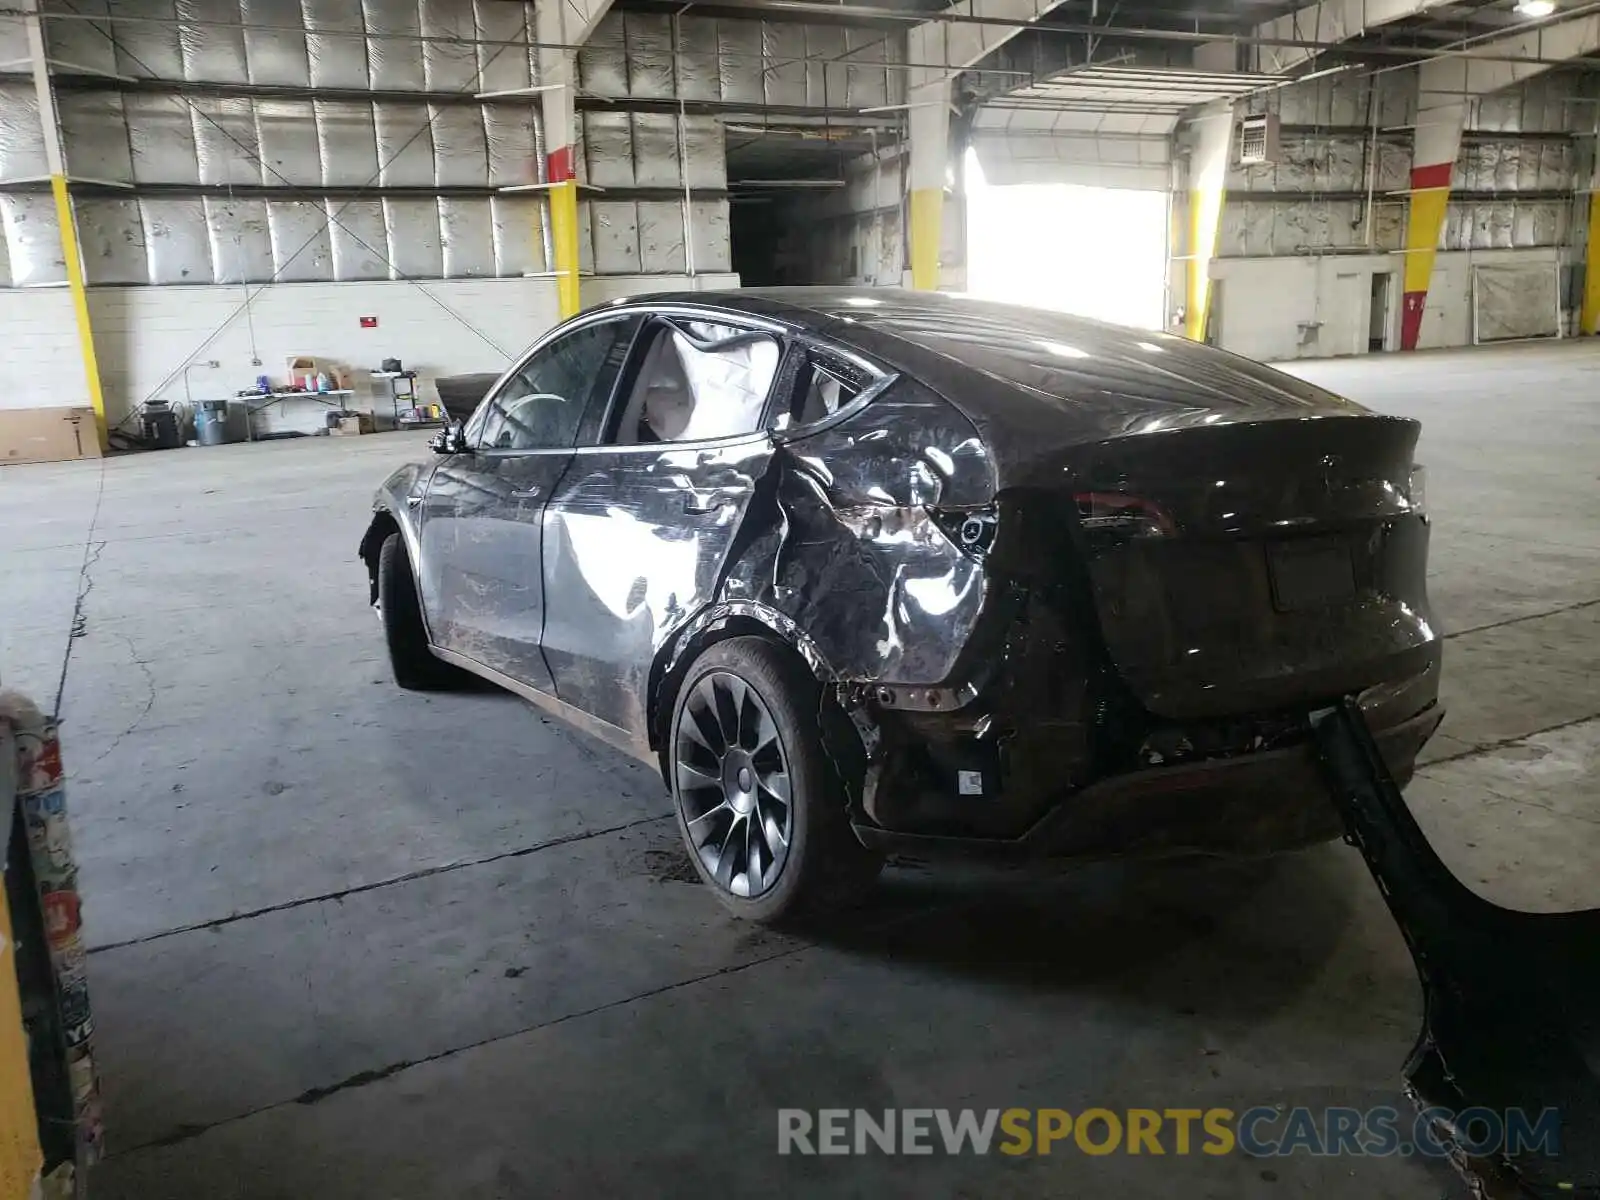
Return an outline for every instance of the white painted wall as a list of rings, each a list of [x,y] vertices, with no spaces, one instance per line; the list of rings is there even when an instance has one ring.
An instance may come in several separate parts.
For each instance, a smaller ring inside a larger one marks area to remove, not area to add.
[[[95,288],[88,294],[109,420],[113,425],[147,399],[185,400],[184,366],[188,364],[189,393],[196,400],[229,397],[264,373],[281,382],[291,355],[313,355],[348,367],[358,393],[350,406],[369,410],[374,402],[367,374],[386,357],[396,357],[425,376],[419,383],[425,399],[435,396],[427,380],[440,375],[498,370],[558,320],[556,289],[552,278],[399,282],[278,284],[252,290],[247,310],[245,288],[212,286]],[[10,352],[0,358],[0,408],[86,405],[70,294],[64,289],[0,290],[0,323]],[[581,288],[586,305],[648,292],[738,286],[737,275],[586,277]],[[261,428],[312,428],[321,423],[322,407],[310,401],[271,410]],[[361,328],[362,316],[377,317],[376,329]]]
[[[1220,347],[1257,359],[1271,361],[1356,353],[1365,351],[1372,273],[1399,271],[1399,255],[1334,256],[1212,260],[1211,269],[1215,326]],[[1391,303],[1391,326],[1395,315],[1398,298]]]
[[[91,403],[84,375],[70,292],[64,288],[0,289],[0,329],[3,333],[3,351],[0,355],[0,409],[87,406]]]
[[[1419,349],[1469,345],[1473,343],[1472,310],[1473,267],[1478,266],[1548,266],[1554,270],[1562,260],[1556,246],[1527,249],[1480,250],[1461,252],[1440,253],[1436,256],[1427,302],[1419,335]]]
[[[1217,298],[1218,344],[1225,349],[1266,361],[1345,355],[1366,352],[1373,272],[1391,273],[1388,310],[1390,347],[1396,344],[1399,299],[1396,278],[1404,262],[1401,254],[1216,259],[1211,264],[1212,281],[1223,281]],[[1441,252],[1436,257],[1419,349],[1472,345],[1472,266],[1558,263],[1557,248],[1540,248]]]

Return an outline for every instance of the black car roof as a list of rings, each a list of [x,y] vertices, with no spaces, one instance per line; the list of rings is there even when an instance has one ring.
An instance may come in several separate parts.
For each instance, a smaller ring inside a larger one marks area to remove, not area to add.
[[[1365,411],[1321,389],[1250,360],[1172,334],[1122,327],[1063,313],[985,301],[945,293],[859,287],[793,287],[668,294],[635,298],[624,303],[705,305],[782,321],[865,350],[943,390],[964,407],[982,403],[971,384],[973,374],[1075,415],[1088,406],[1147,413],[1153,405],[1213,419],[1258,419],[1265,416],[1350,415]]]
[[[619,306],[667,304],[704,305],[786,321],[801,328],[818,329],[845,315],[871,326],[873,310],[892,304],[897,311],[907,314],[914,312],[935,319],[965,310],[975,313],[1001,307],[944,293],[930,293],[888,288],[820,286],[804,287],[799,286],[692,292],[670,292],[631,297],[616,302]]]

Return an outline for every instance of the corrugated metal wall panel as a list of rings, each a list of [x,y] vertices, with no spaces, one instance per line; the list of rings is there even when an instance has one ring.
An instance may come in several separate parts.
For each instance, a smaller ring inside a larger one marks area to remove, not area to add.
[[[73,179],[115,183],[132,183],[133,175],[128,128],[121,96],[113,93],[63,92],[57,99],[58,116],[63,138],[68,173]]]
[[[610,188],[634,186],[636,181],[633,145],[633,128],[630,114],[623,112],[592,111],[581,114],[583,133],[583,159],[587,166],[586,181],[597,186]]]
[[[183,53],[177,21],[177,6],[174,0],[110,0],[119,16],[154,18],[150,21],[119,22],[115,27],[117,72],[125,75],[169,79],[185,79]]]
[[[636,97],[655,98],[672,98],[674,94],[673,42],[670,15],[633,12],[625,15],[625,38],[628,94]]]
[[[401,40],[383,35],[420,35],[422,28],[417,0],[361,0],[362,18],[370,36],[366,44],[368,66],[373,89],[419,91],[426,88],[422,43],[414,40]]]
[[[273,279],[279,282],[323,282],[332,279],[332,249],[326,210],[321,201],[274,201],[266,202],[273,261]]]
[[[442,235],[444,275],[448,278],[491,277],[495,274],[495,262],[491,202],[486,199],[446,198],[438,200]]]
[[[440,278],[444,274],[440,218],[437,201],[429,199],[385,198],[383,202],[387,239],[388,255],[394,278]]]
[[[245,98],[223,98],[201,97],[190,100],[190,114],[198,163],[199,182],[205,185],[228,185],[259,184],[262,180],[259,139],[253,102]]]
[[[2,84],[0,88],[0,183],[48,178],[48,168],[44,139],[36,97],[30,84]]]
[[[637,206],[637,226],[640,270],[648,274],[678,274],[686,271],[684,210],[682,201],[640,201]]]
[[[53,198],[48,195],[0,195],[0,224],[4,228],[13,285],[21,287],[65,282],[66,274]]]
[[[149,283],[154,284],[209,284],[215,281],[203,199],[197,198],[162,198],[146,197],[139,200],[148,265]]]
[[[480,39],[494,42],[535,41],[532,5],[511,3],[507,0],[474,0],[477,34]],[[500,91],[528,87],[534,82],[530,62],[530,51],[505,46],[481,45],[476,48],[480,73],[477,91]]]
[[[545,256],[545,228],[547,221],[547,202],[540,196],[495,197],[492,203],[495,273],[502,277],[517,277],[522,275],[542,273],[548,269]]]
[[[675,116],[662,114],[634,113],[632,117],[634,170],[636,184],[642,187],[670,187],[681,186],[677,120]]]
[[[266,203],[260,200],[232,200],[208,197],[205,204],[215,282],[221,284],[266,282],[271,280],[273,271],[272,248]]]
[[[362,38],[334,35],[338,31],[360,33],[365,29],[361,7],[352,0],[301,0],[306,37],[311,83],[313,87],[364,89],[372,85],[368,59]]]
[[[176,0],[175,9],[180,22],[178,34],[184,79],[223,83],[244,83],[249,81],[244,34],[239,25],[242,15],[238,0],[222,3],[217,0]]]
[[[91,18],[107,16],[109,0],[43,0],[42,11],[77,14],[90,19],[76,19],[45,22],[47,52],[53,60],[103,74],[114,74],[118,69],[116,47],[108,33],[109,25]]]
[[[149,268],[142,217],[137,199],[83,199],[74,203],[86,280],[90,284],[145,284],[149,282]]]
[[[389,279],[390,273],[387,252],[387,235],[382,201],[354,200],[330,205],[330,231],[334,279],[340,281]]]
[[[310,74],[305,34],[291,31],[303,23],[300,0],[239,0],[245,24],[286,28],[292,32],[283,32],[246,29],[243,35],[247,70],[250,82],[261,85],[310,86]]]
[[[548,269],[547,200],[542,196],[322,200],[314,194],[324,188],[491,188],[536,183],[542,174],[543,140],[537,99],[471,104],[63,90],[59,104],[71,177],[81,182],[168,187],[292,187],[312,193],[301,198],[79,196],[91,282],[120,283],[356,279],[398,270],[411,277],[517,274]],[[64,65],[198,83],[404,91],[467,91],[521,88],[537,81],[532,4],[503,0],[115,0],[117,14],[165,21],[118,23],[115,36],[82,19],[46,24],[50,50]],[[599,95],[829,105],[889,101],[895,93],[882,62],[899,54],[899,34],[644,13],[611,13],[578,57],[585,90]],[[727,183],[723,123],[714,116],[623,112],[585,113],[579,176],[605,188],[722,189]],[[582,259],[603,271],[727,270],[727,202],[696,200],[687,237],[683,202],[599,196],[582,203]],[[0,84],[0,185],[44,176],[43,140],[30,87]],[[12,202],[3,261],[14,277],[41,283],[60,254],[40,232],[38,199]],[[46,10],[105,15],[112,0],[43,0]],[[21,24],[0,19],[0,45],[9,37],[26,54]],[[418,34],[461,42],[403,40]],[[807,55],[847,61],[803,63]],[[481,38],[515,45],[474,45]]]
[[[640,272],[639,239],[637,207],[634,201],[596,201],[591,204],[594,269],[597,274],[634,274]]]
[[[199,184],[199,175],[195,130],[190,106],[181,98],[173,96],[133,94],[123,97],[134,182],[139,183]]]
[[[485,104],[483,111],[488,162],[488,183],[496,187],[512,186],[540,182],[537,111],[531,104]]]
[[[375,124],[372,104],[366,103],[316,100],[314,104],[320,169],[323,181],[326,185],[363,187],[372,185],[378,179],[378,166]]]

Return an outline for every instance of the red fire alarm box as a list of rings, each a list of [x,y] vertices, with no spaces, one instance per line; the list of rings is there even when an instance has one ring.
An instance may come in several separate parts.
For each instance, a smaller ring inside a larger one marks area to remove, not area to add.
[[[375,316],[361,316],[359,319],[360,327],[366,329],[378,328],[378,318]]]

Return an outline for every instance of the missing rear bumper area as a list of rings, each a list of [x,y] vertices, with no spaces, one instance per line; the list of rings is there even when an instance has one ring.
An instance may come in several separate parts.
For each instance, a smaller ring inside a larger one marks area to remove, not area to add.
[[[885,776],[897,763],[891,752],[880,758],[866,790],[868,820],[856,823],[856,833],[866,844],[885,851],[918,855],[956,854],[1018,860],[1144,858],[1190,855],[1258,856],[1290,850],[1338,838],[1344,831],[1307,735],[1289,744],[1173,765],[1144,766],[1100,778],[1079,788],[1054,788],[1027,798],[1007,794],[999,749],[942,748],[922,761],[940,762],[952,786],[911,792]],[[1432,704],[1404,720],[1374,731],[1390,772],[1403,785],[1411,776],[1417,754],[1441,722],[1443,710]],[[1038,809],[1042,802],[1045,810],[1018,836],[986,834],[980,811]],[[882,800],[892,786],[896,795],[915,797],[891,806]],[[991,789],[989,795],[961,785],[974,780]]]

